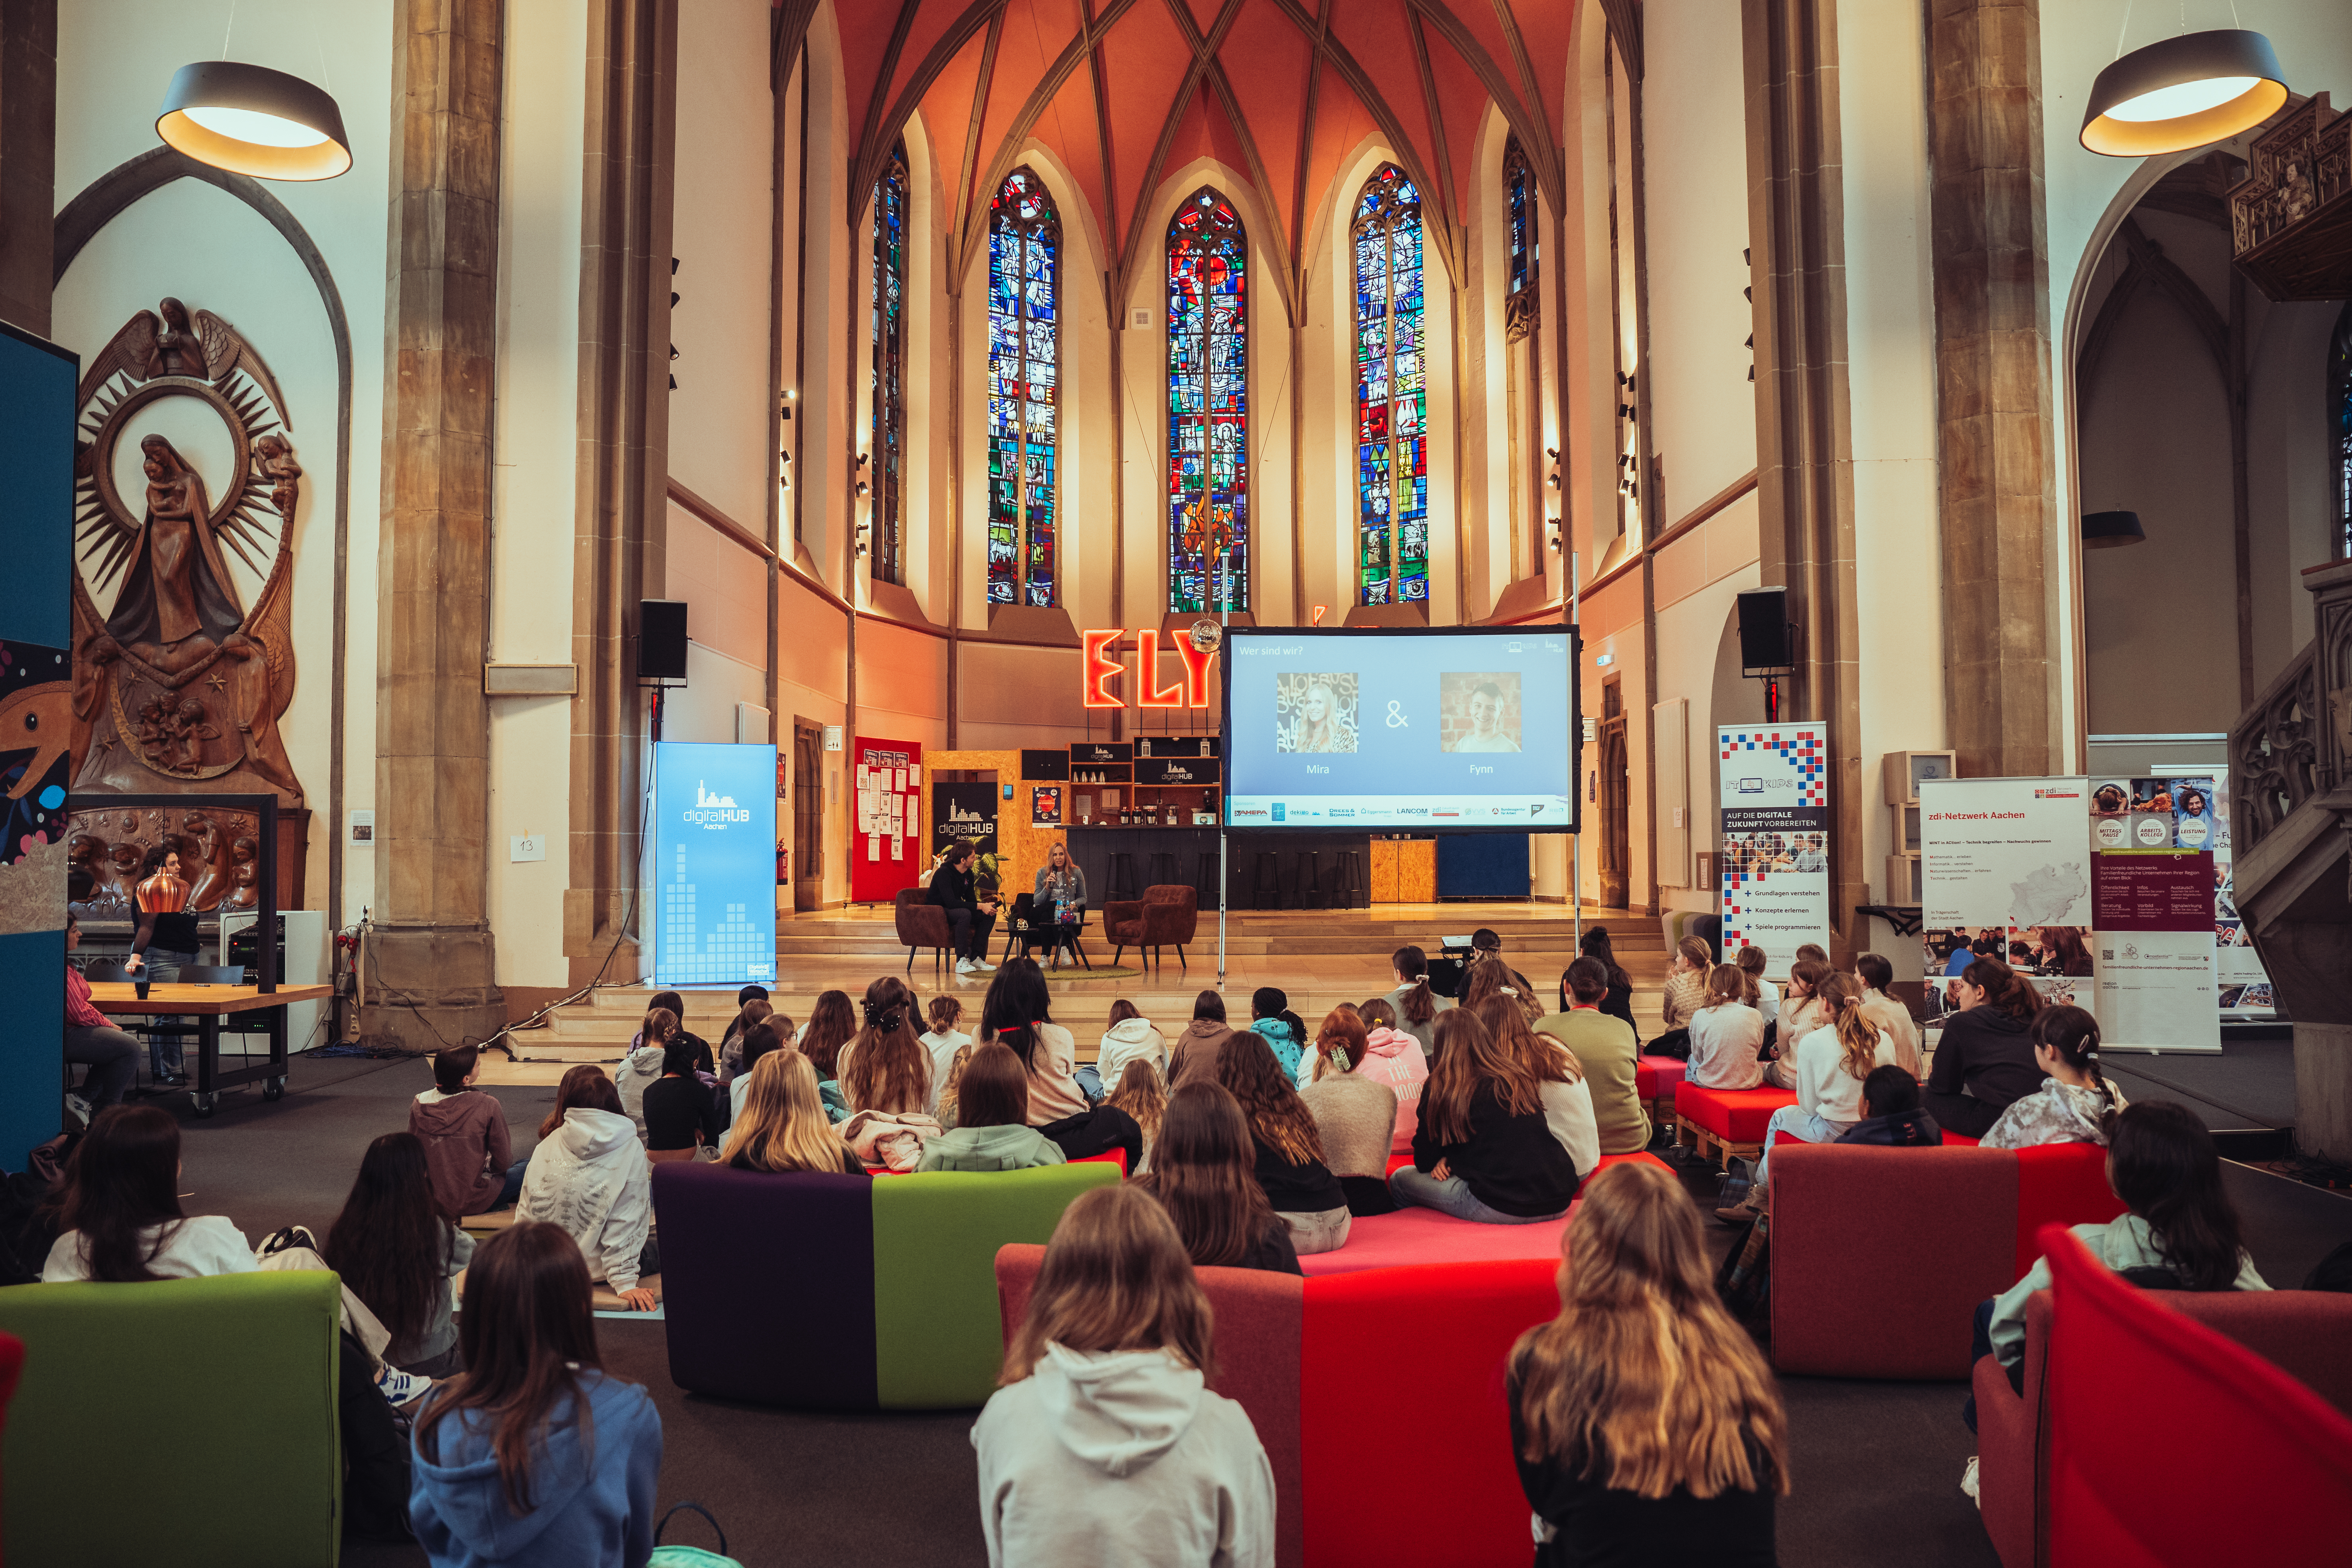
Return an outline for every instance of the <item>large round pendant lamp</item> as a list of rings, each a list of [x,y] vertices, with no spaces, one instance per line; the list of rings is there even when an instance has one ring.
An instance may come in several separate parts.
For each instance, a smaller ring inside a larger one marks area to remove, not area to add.
[[[297,77],[248,63],[215,59],[186,65],[175,72],[159,111],[156,131],[164,142],[199,163],[260,178],[288,181],[315,181],[336,177],[352,166],[351,147],[334,99],[324,90]]]
[[[2251,31],[2226,29],[2180,35],[2147,46],[2114,60],[2095,80],[2079,139],[2093,153],[2113,156],[2139,157],[2187,150],[2230,138],[2265,121],[2284,104],[2289,92],[2275,54],[2266,37]]]

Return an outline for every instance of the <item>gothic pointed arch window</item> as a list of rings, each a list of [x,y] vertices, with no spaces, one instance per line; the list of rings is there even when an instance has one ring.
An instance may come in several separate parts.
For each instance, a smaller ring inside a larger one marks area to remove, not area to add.
[[[2328,354],[2329,380],[2326,413],[2330,444],[2330,489],[2336,510],[2335,552],[2338,558],[2352,557],[2352,305],[2347,306],[2336,325]]]
[[[872,472],[873,576],[890,583],[904,583],[904,481],[907,419],[905,378],[908,180],[905,145],[899,141],[874,192],[873,311],[873,405]]]
[[[1248,610],[1247,333],[1247,246],[1245,231],[1231,203],[1214,189],[1203,188],[1179,206],[1167,233],[1169,603],[1171,613]]]
[[[1365,182],[1352,223],[1356,288],[1355,326],[1359,468],[1359,603],[1375,605],[1428,601],[1429,594],[1423,255],[1420,195],[1395,164],[1384,164]]]
[[[994,196],[990,214],[989,291],[990,381],[988,405],[989,443],[988,603],[1050,607],[1057,604],[1058,272],[1060,233],[1057,211],[1042,180],[1025,165],[1009,174]]]
[[[1509,342],[1526,338],[1538,323],[1539,313],[1539,240],[1537,231],[1537,193],[1532,172],[1516,134],[1507,137],[1503,166],[1508,238],[1507,279],[1506,297],[1506,337]]]

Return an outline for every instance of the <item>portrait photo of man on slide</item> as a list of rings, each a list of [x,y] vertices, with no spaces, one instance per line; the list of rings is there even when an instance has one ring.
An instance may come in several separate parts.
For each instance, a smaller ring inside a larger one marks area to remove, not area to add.
[[[1441,744],[1445,752],[1516,753],[1520,752],[1520,675],[1516,672],[1445,672],[1440,676]]]

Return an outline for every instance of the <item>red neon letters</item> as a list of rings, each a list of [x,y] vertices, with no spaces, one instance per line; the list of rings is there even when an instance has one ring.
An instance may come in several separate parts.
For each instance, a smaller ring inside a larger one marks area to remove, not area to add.
[[[1181,683],[1162,688],[1157,683],[1161,636],[1157,628],[1137,632],[1140,687],[1136,706],[1146,708],[1207,708],[1210,700],[1209,682],[1216,649],[1196,647],[1190,637],[1180,634],[1169,639],[1169,650],[1178,654],[1185,668]],[[1127,673],[1117,646],[1127,634],[1123,629],[1099,629],[1082,632],[1082,699],[1088,709],[1124,708],[1128,703],[1111,691],[1108,682]]]
[[[1110,679],[1124,675],[1123,662],[1116,657],[1116,645],[1123,634],[1120,629],[1087,630],[1082,633],[1082,688],[1084,705],[1090,709],[1125,708],[1123,700],[1110,691],[1106,684]]]

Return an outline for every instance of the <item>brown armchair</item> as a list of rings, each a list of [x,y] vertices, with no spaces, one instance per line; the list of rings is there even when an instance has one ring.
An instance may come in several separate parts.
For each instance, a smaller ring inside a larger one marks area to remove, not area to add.
[[[1154,885],[1145,889],[1139,900],[1116,900],[1104,908],[1104,935],[1117,945],[1114,965],[1129,944],[1150,950],[1156,969],[1162,945],[1174,945],[1180,956],[1180,972],[1189,973],[1183,946],[1195,939],[1198,917],[1198,890],[1192,886]]]
[[[907,971],[910,975],[912,962],[918,948],[934,949],[936,974],[953,943],[953,933],[945,909],[928,903],[928,889],[918,887],[900,889],[896,896],[894,910],[898,940],[908,949]]]

